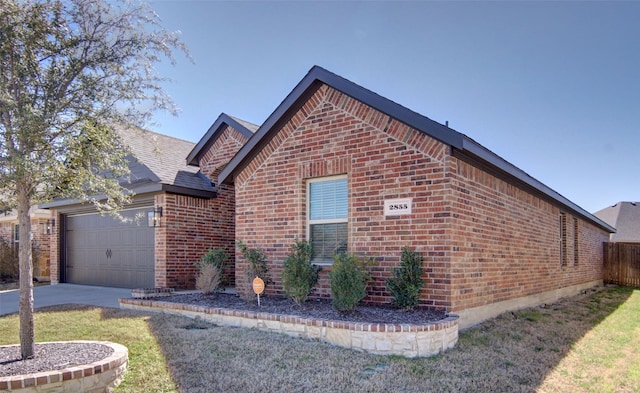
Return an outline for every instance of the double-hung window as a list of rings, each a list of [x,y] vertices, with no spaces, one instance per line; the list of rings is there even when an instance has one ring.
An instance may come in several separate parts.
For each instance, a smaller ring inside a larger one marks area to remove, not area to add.
[[[307,229],[308,239],[313,248],[312,261],[316,263],[331,263],[335,253],[347,250],[348,195],[347,176],[336,177],[322,178],[309,180],[307,184],[308,206],[308,225]]]

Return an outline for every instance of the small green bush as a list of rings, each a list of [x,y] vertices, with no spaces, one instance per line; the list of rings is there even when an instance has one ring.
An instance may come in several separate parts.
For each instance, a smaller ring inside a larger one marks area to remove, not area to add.
[[[224,288],[224,283],[222,270],[224,264],[228,259],[227,253],[222,249],[211,249],[206,253],[196,265],[197,265],[199,272],[198,276],[196,278],[196,288],[200,290],[205,294],[209,294],[214,293],[223,288]]]
[[[420,252],[412,251],[409,247],[404,247],[401,256],[401,263],[399,267],[394,268],[394,277],[388,279],[386,282],[387,289],[391,292],[394,298],[393,304],[400,309],[407,310],[413,309],[419,302],[419,293],[421,288],[426,284],[422,278],[422,272],[423,258]]]
[[[248,246],[240,240],[238,240],[237,245],[243,255],[248,262],[248,266],[245,272],[246,285],[238,288],[240,296],[247,302],[253,301],[255,295],[252,289],[252,283],[255,277],[259,277],[264,281],[265,287],[272,282],[267,265],[267,258],[265,253],[260,248],[248,248]]]
[[[312,246],[306,241],[296,241],[292,246],[290,254],[284,262],[282,277],[282,283],[285,294],[299,305],[304,303],[318,281],[318,275],[321,267],[311,264]]]
[[[4,238],[0,236],[0,279],[5,280],[17,280],[19,274],[18,251],[16,247]]]
[[[332,295],[332,304],[334,309],[338,311],[347,311],[354,310],[358,304],[367,295],[366,286],[370,278],[367,269],[372,260],[362,260],[357,255],[348,253],[339,253],[334,256],[334,263],[331,271],[329,277]]]
[[[207,266],[214,266],[222,269],[223,265],[228,259],[228,254],[222,249],[211,249],[205,254],[204,254],[198,263],[198,267]]]

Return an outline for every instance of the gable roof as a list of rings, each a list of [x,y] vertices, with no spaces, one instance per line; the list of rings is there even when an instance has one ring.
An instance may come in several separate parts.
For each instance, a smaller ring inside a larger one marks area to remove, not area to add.
[[[221,172],[218,178],[220,183],[232,183],[234,176],[242,170],[260,151],[268,143],[278,130],[306,101],[323,84],[341,92],[451,147],[454,156],[468,161],[538,196],[551,201],[609,232],[615,232],[615,229],[550,188],[465,135],[396,103],[318,66],[314,66],[259,128],[253,136]]]
[[[618,242],[640,242],[640,203],[632,202],[619,202],[614,205],[598,211],[594,215],[610,225],[616,228],[616,233],[611,235],[611,240]]]
[[[124,143],[130,148],[132,154],[130,167],[131,171],[130,180],[134,189],[138,183],[155,183],[161,185],[162,190],[196,196],[211,197],[215,196],[215,190],[210,181],[200,174],[198,169],[187,165],[183,160],[193,148],[195,143],[146,130],[124,130],[120,132]],[[139,193],[143,190],[135,192]]]
[[[258,129],[260,127],[251,123],[223,113],[221,113],[205,134],[186,157],[187,165],[195,166],[199,166],[199,162],[201,158],[209,149],[224,130],[228,126],[233,128],[248,138],[251,138]]]
[[[129,163],[130,175],[122,184],[137,194],[141,194],[165,191],[185,195],[207,198],[212,198],[216,196],[216,191],[210,180],[200,173],[198,168],[186,165],[184,158],[193,148],[195,144],[185,140],[137,128],[117,128],[124,144],[130,149],[131,153],[127,158]],[[39,205],[43,208],[52,208],[75,204],[80,201],[72,199],[60,199]]]

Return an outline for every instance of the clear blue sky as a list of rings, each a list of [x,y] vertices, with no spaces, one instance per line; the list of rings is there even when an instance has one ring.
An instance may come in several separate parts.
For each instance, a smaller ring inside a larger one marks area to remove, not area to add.
[[[179,30],[196,64],[179,57],[175,68],[163,63],[157,70],[174,81],[164,86],[181,110],[179,118],[158,114],[155,131],[197,142],[222,111],[260,125],[273,111],[313,65],[319,65],[404,106],[466,134],[590,212],[594,212],[620,201],[640,201],[640,2],[357,2],[236,2],[150,1],[166,29]]]

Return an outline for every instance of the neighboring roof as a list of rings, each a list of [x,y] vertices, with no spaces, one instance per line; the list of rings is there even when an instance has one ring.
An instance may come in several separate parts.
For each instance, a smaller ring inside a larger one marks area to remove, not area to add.
[[[598,211],[594,215],[610,225],[616,228],[616,233],[611,235],[611,241],[620,242],[640,242],[640,203],[634,202],[619,202],[614,205]]]
[[[211,181],[199,172],[198,168],[186,165],[184,159],[194,147],[194,143],[177,138],[137,128],[123,128],[118,130],[124,143],[131,151],[132,155],[128,156],[130,173],[128,181],[122,183],[136,194],[141,194],[165,191],[180,194],[208,198],[215,197],[216,191]],[[62,199],[39,205],[43,208],[51,208],[69,205],[78,203],[78,200]]]
[[[452,147],[455,156],[471,161],[489,171],[543,198],[549,199],[609,232],[616,232],[612,227],[513,165],[465,135],[398,104],[318,66],[314,66],[267,119],[252,137],[221,172],[218,178],[220,183],[232,183],[234,175],[240,172],[259,152],[277,132],[280,125],[293,115],[323,83],[383,113]]]
[[[45,219],[50,218],[51,214],[48,210],[38,208],[34,206],[30,210],[30,215],[31,219],[38,218]],[[17,224],[18,219],[16,210],[10,210],[8,211],[0,211],[0,222],[16,222]]]
[[[248,138],[251,138],[260,126],[251,123],[223,113],[221,113],[205,134],[186,157],[187,165],[199,166],[199,161],[217,139],[227,126],[231,127],[241,133]]]
[[[163,190],[181,193],[191,193],[187,190],[204,192],[202,196],[213,196],[215,190],[210,181],[200,174],[198,169],[185,164],[184,159],[194,147],[194,143],[173,137],[145,130],[127,130],[120,133],[124,143],[129,147],[135,159],[132,164],[130,178],[132,184],[141,183],[158,183],[164,186]]]

